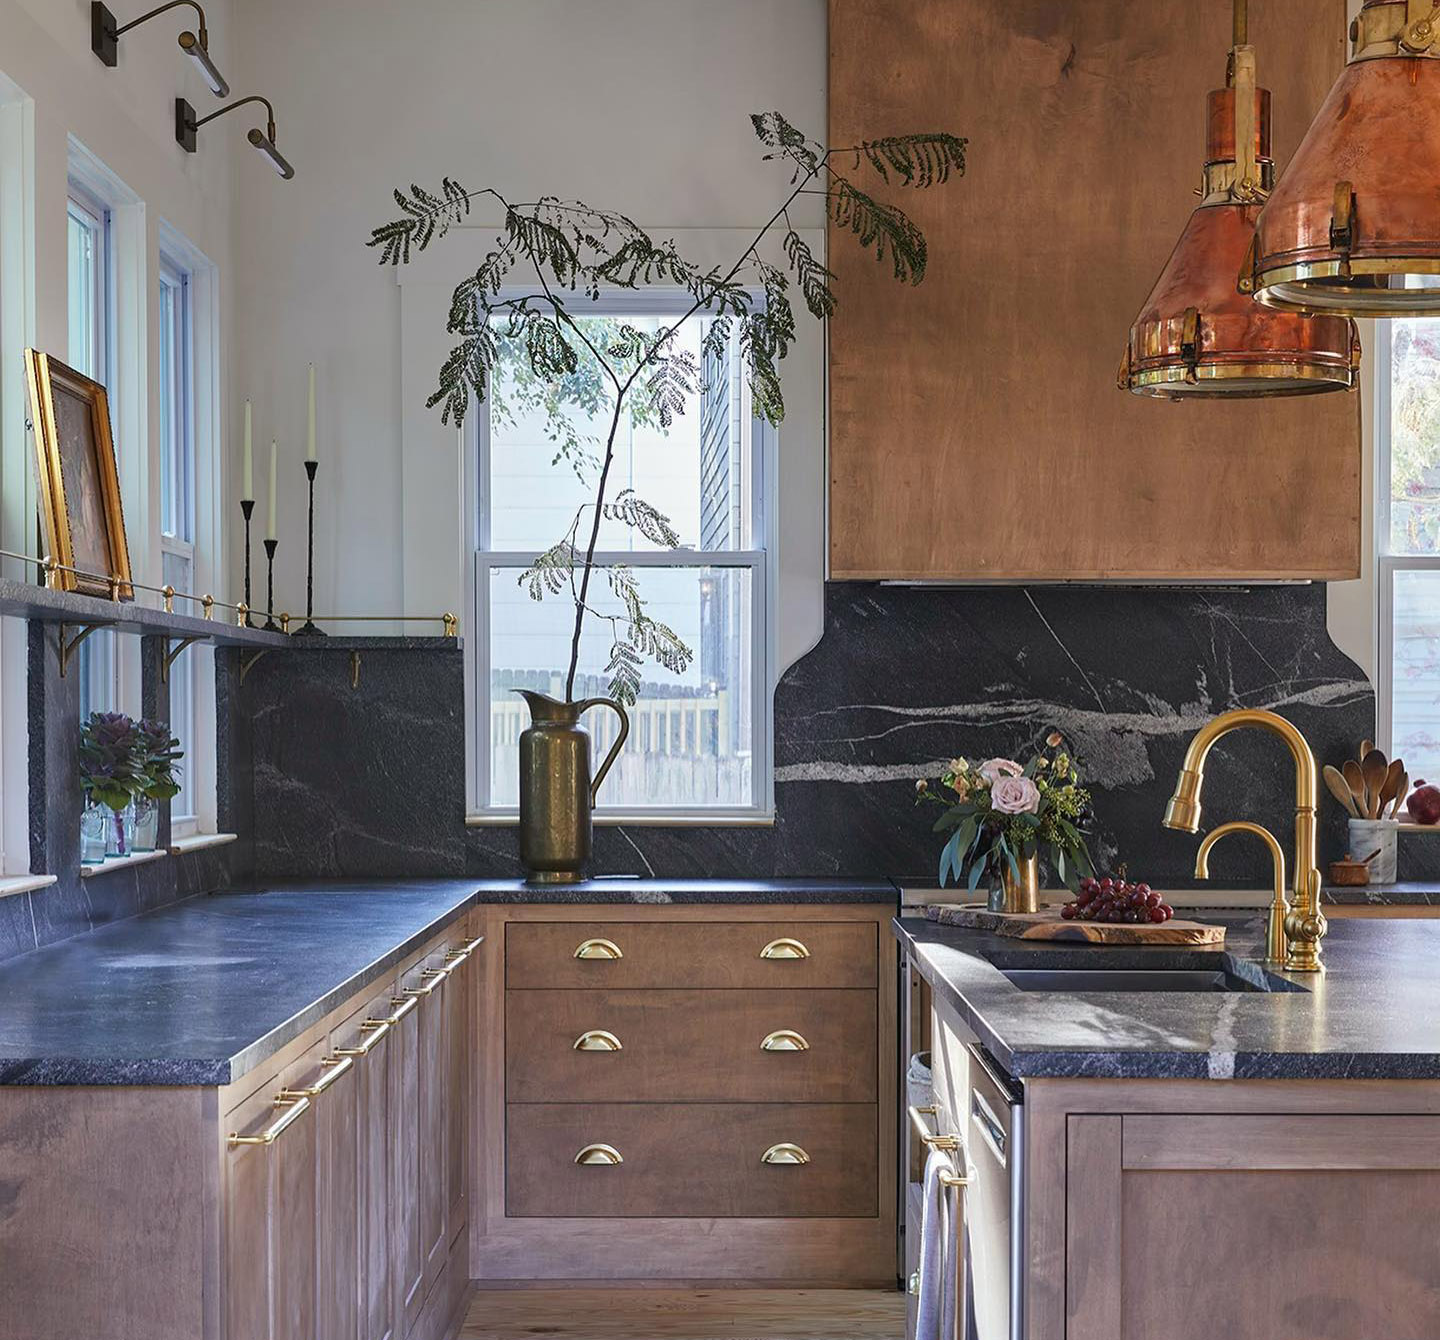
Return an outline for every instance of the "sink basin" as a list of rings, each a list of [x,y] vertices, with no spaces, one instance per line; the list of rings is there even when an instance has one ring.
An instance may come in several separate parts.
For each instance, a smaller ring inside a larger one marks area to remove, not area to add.
[[[1306,989],[1279,977],[1253,968],[1246,976],[1222,965],[1211,968],[1179,969],[1153,969],[1141,967],[1089,968],[1044,968],[1000,967],[1002,974],[1020,990],[1032,992],[1147,992],[1257,993],[1302,991]]]

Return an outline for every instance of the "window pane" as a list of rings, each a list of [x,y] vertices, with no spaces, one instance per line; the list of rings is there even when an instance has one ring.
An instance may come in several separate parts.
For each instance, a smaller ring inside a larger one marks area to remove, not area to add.
[[[1394,576],[1394,597],[1392,697],[1392,754],[1404,759],[1411,779],[1440,780],[1440,571],[1397,571]]]
[[[1390,499],[1391,517],[1390,552],[1398,554],[1428,554],[1440,551],[1440,414],[1440,319],[1410,319],[1391,322],[1392,360],[1390,448]]]
[[[104,380],[103,371],[98,368],[98,334],[103,314],[97,311],[96,299],[100,286],[102,231],[96,220],[73,201],[69,208],[67,229],[68,281],[68,332],[67,361],[78,371],[97,380]]]
[[[669,625],[695,653],[686,672],[677,676],[648,661],[642,669],[640,700],[630,711],[631,735],[599,794],[601,807],[742,807],[752,805],[752,586],[750,569],[696,568],[639,569],[635,573],[650,616]],[[564,679],[574,607],[565,595],[536,602],[517,583],[520,569],[494,569],[490,581],[491,803],[501,807],[518,805],[517,737],[528,722],[528,709],[513,689],[521,686],[564,698]],[[587,617],[574,698],[608,695],[609,683],[604,671],[612,644],[608,622]],[[615,714],[598,707],[585,715],[593,739],[592,762],[596,767],[616,737]]]
[[[687,396],[683,413],[675,416],[669,429],[662,428],[643,395],[633,391],[617,433],[615,458],[607,485],[607,498],[631,487],[669,519],[685,547],[733,550],[752,546],[751,484],[752,418],[734,337],[724,354],[706,354],[702,345],[711,321],[697,317],[686,323],[673,342],[675,351],[688,353],[702,369],[703,390]],[[505,322],[498,321],[502,357],[490,396],[490,549],[500,551],[543,551],[563,538],[592,494],[614,407],[613,389],[593,358],[582,350],[580,369],[558,386],[532,376],[521,342],[504,337]],[[626,325],[651,335],[674,317],[600,317],[584,319],[586,335],[600,348],[617,339]],[[653,550],[660,547],[620,521],[607,519],[601,524],[599,548],[612,551]],[[586,512],[580,533],[583,546],[594,514]]]
[[[172,822],[195,816],[195,792],[191,774],[196,743],[195,700],[195,661],[188,647],[178,655],[169,672],[170,721],[172,732],[180,741],[180,747],[186,756],[181,765],[179,779],[181,791],[172,801]],[[192,589],[193,562],[183,555],[166,551],[162,555],[163,582],[187,593]]]

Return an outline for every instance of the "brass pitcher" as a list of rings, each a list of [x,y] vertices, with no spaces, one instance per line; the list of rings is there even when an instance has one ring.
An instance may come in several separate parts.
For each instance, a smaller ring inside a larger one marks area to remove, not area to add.
[[[1001,861],[1000,884],[992,888],[988,905],[990,911],[1010,914],[1039,912],[1039,888],[1038,855],[1016,857],[1017,871],[1012,871],[1008,861]]]
[[[519,809],[520,857],[531,884],[569,884],[582,880],[592,851],[592,816],[596,793],[624,744],[629,732],[629,718],[620,703],[605,697],[572,702],[559,701],[541,693],[519,689],[529,707],[532,721],[519,738]],[[589,732],[579,724],[580,715],[593,706],[609,706],[620,718],[620,734],[595,775],[591,777]]]

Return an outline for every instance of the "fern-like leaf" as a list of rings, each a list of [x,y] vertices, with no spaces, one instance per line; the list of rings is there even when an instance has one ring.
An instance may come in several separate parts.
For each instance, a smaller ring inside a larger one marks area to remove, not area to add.
[[[656,363],[654,373],[647,379],[645,391],[662,429],[670,429],[675,418],[684,413],[688,397],[696,392],[698,381],[698,370],[693,356],[688,350],[681,350],[662,358]]]
[[[609,659],[604,672],[610,676],[609,695],[624,706],[633,706],[637,700],[641,685],[640,670],[644,658],[625,637],[617,637],[613,642]]]
[[[579,364],[577,351],[567,339],[558,321],[537,312],[526,312],[524,334],[527,354],[532,372],[542,380],[553,381],[574,373]]]
[[[486,399],[489,375],[497,355],[495,341],[487,325],[481,324],[455,347],[440,370],[437,389],[427,400],[427,409],[443,403],[442,423],[454,423],[457,427],[463,424],[472,398],[480,403]]]
[[[412,248],[422,252],[435,240],[463,221],[470,209],[470,194],[459,183],[445,177],[439,196],[412,183],[408,195],[397,189],[392,194],[403,216],[373,230],[368,246],[381,248],[381,264],[399,265],[409,262]]]
[[[679,546],[680,536],[667,517],[651,504],[640,498],[633,489],[627,488],[618,493],[613,501],[604,505],[602,512],[607,519],[618,521],[639,532],[653,543],[672,549]]]
[[[568,536],[540,555],[517,579],[517,584],[527,587],[531,600],[541,601],[548,595],[558,595],[568,587],[574,566],[581,558]]]
[[[527,214],[511,209],[506,213],[505,228],[512,242],[540,268],[550,270],[558,284],[565,287],[574,287],[581,268],[576,249],[563,229],[533,213]]]
[[[836,300],[830,284],[836,276],[815,258],[809,246],[795,231],[791,230],[784,240],[784,250],[793,270],[808,309],[818,319],[826,319],[835,312]]]
[[[919,133],[865,141],[858,148],[883,180],[889,182],[893,175],[901,185],[925,188],[946,182],[953,172],[963,175],[966,165],[965,153],[968,140],[947,133]]]
[[[927,245],[923,233],[900,209],[877,201],[854,186],[845,178],[837,177],[828,194],[829,214],[838,227],[850,229],[864,247],[874,247],[877,259],[884,259],[888,249],[896,280],[918,284],[923,279],[927,258]]]
[[[751,114],[752,124],[758,137],[763,144],[793,159],[809,173],[813,174],[818,168],[819,156],[803,133],[777,111]],[[767,161],[780,155],[768,154],[763,156]]]

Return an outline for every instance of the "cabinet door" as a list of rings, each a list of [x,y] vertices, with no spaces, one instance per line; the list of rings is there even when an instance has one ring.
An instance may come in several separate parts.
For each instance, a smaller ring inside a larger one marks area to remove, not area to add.
[[[234,1112],[234,1133],[227,1142],[225,1166],[225,1303],[227,1340],[287,1340],[315,1335],[317,1259],[317,1133],[311,1101],[304,1097],[276,1103],[282,1087],[278,1076],[274,1091],[263,1089]]]
[[[324,1064],[324,1073],[305,1090],[315,1104],[317,1152],[316,1212],[317,1222],[316,1340],[359,1340],[361,1260],[363,1217],[359,1112],[362,1079],[359,1066],[363,1057],[355,1055],[359,1019],[332,1034],[333,1053]]]
[[[420,1231],[420,1151],[421,1147],[419,1061],[420,998],[397,996],[387,1045],[392,1049],[389,1077],[391,1212],[390,1252],[394,1277],[394,1317],[398,1336],[407,1335],[423,1304],[424,1259]]]
[[[446,1220],[448,1237],[452,1247],[467,1223],[468,1145],[470,1103],[470,1014],[473,1006],[476,963],[473,946],[456,950],[457,959],[446,987],[448,1100],[446,1107]]]
[[[424,971],[429,974],[446,973],[425,979],[426,994],[421,999],[418,1028],[420,1228],[424,1265],[424,1290],[425,1294],[441,1272],[447,1256],[449,1241],[446,1230],[447,1188],[445,1161],[448,1130],[448,1002],[452,986],[448,971],[431,962]]]
[[[1309,1340],[1353,1340],[1360,1336],[1402,1340],[1431,1340],[1440,1333],[1440,1238],[1432,1228],[1440,1214],[1440,1117],[1425,1115],[1200,1115],[1070,1116],[1067,1129],[1066,1226],[1066,1340],[1163,1337],[1168,1340],[1260,1340],[1303,1335]]]

